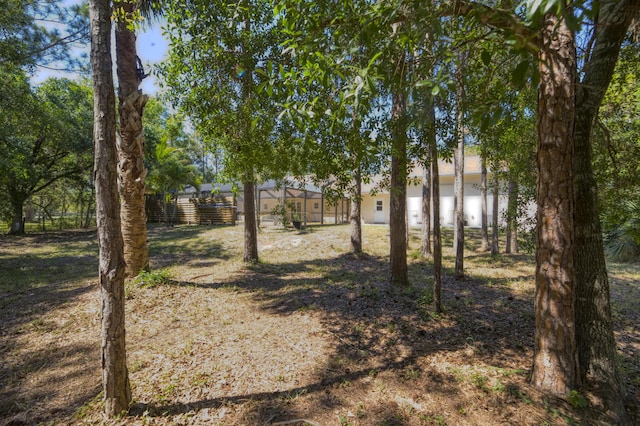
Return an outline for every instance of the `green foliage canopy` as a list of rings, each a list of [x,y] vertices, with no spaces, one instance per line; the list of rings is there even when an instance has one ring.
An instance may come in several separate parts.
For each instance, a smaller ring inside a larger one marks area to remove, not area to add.
[[[273,64],[279,60],[279,41],[272,13],[271,2],[264,0],[255,0],[238,2],[197,0],[187,3],[173,2],[166,8],[167,34],[171,43],[169,59],[161,71],[171,89],[171,100],[191,118],[198,134],[209,144],[212,151],[222,147],[224,153],[223,169],[227,179],[234,181],[264,179],[282,177],[288,167],[284,165],[289,157],[281,145],[282,139],[279,129],[277,97],[271,77],[274,73]]]
[[[20,69],[32,71],[39,65],[50,65],[56,63],[65,63],[67,68],[76,67],[80,64],[77,59],[72,59],[70,55],[70,48],[88,42],[89,35],[88,16],[87,4],[66,6],[56,0],[5,0],[0,7],[0,67],[3,71]]]
[[[598,185],[601,214],[604,230],[607,234],[607,248],[610,254],[617,258],[625,260],[636,260],[640,255],[640,234],[638,224],[640,213],[640,195],[638,191],[640,184],[640,165],[637,160],[640,156],[640,85],[639,81],[640,57],[637,45],[628,42],[621,52],[617,67],[599,113],[594,130],[594,168]]]
[[[150,189],[161,194],[183,188],[187,183],[197,187],[201,183],[202,179],[194,165],[195,147],[196,143],[191,135],[185,131],[184,118],[179,114],[171,114],[158,98],[150,98],[145,108],[144,130],[145,142],[145,164],[149,172],[147,180]]]
[[[0,120],[5,124],[0,130],[0,150],[4,153],[0,159],[0,192],[5,194],[11,206],[13,214],[20,214],[23,204],[28,197],[45,189],[62,178],[82,179],[83,174],[92,167],[92,130],[93,114],[91,88],[85,83],[80,83],[65,79],[49,79],[35,89],[31,88],[25,74],[11,74],[3,81],[11,87],[12,97],[0,96]],[[3,209],[6,215],[8,209]]]

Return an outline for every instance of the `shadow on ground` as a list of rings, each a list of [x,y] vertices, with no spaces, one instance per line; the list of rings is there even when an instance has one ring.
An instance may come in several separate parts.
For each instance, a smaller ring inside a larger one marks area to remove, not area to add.
[[[375,388],[377,377],[393,378],[395,385],[409,395],[431,394],[443,399],[455,399],[460,391],[461,372],[443,366],[450,356],[468,357],[467,365],[485,364],[505,373],[502,401],[505,405],[530,404],[529,388],[523,385],[527,370],[513,363],[513,359],[531,359],[534,325],[533,302],[529,296],[512,290],[507,279],[485,279],[472,276],[460,283],[445,275],[443,283],[444,314],[434,312],[432,306],[431,264],[426,262],[411,262],[409,273],[414,280],[411,286],[399,287],[388,284],[388,259],[367,255],[346,254],[330,259],[282,263],[261,263],[247,267],[241,274],[216,282],[177,281],[166,285],[191,286],[211,291],[226,288],[248,295],[265,314],[288,317],[297,312],[310,312],[318,318],[334,343],[324,365],[319,365],[311,383],[276,392],[261,392],[205,398],[187,403],[176,401],[135,403],[127,419],[140,422],[146,417],[192,416],[221,410],[228,406],[243,405],[243,424],[266,424],[294,419],[312,419],[317,412],[303,408],[295,402],[307,397],[307,407],[326,413],[344,408],[347,394],[354,398]],[[0,357],[0,419],[14,418],[16,424],[30,424],[63,418],[94,399],[100,388],[96,385],[83,389],[60,406],[45,413],[32,408],[42,399],[58,397],[47,390],[47,384],[57,382],[73,383],[74,377],[87,373],[86,367],[98,354],[97,344],[54,345],[46,349],[30,350],[19,338],[26,330],[41,326],[44,333],[54,333],[56,324],[37,321],[43,312],[55,310],[98,288],[84,279],[86,271],[80,267],[67,284],[23,288],[0,294]],[[195,267],[212,267],[237,255],[220,241],[202,238],[203,227],[158,228],[149,229],[150,251],[156,265],[165,266],[189,263]],[[362,424],[405,425],[412,413],[399,409],[414,402],[390,399],[351,413]],[[499,256],[473,255],[473,261],[495,268],[510,267],[526,260],[526,256]],[[565,402],[546,397],[580,424],[592,424],[594,412],[570,410]],[[18,383],[29,380],[35,371],[45,371],[54,365],[58,366],[56,371],[42,379],[42,387],[32,387],[26,393]],[[62,257],[54,261],[98,263],[95,257]],[[16,269],[17,263],[11,263],[0,257],[0,267]],[[23,353],[24,357],[5,361],[8,353]],[[638,296],[638,289],[630,283],[629,295]],[[429,414],[433,422],[439,422],[437,411]],[[632,351],[623,353],[625,360],[635,355]],[[0,256],[11,256],[2,245]],[[335,418],[337,425],[350,420]],[[508,423],[509,419],[502,417],[495,420]],[[53,266],[43,261],[43,269]]]
[[[439,315],[432,310],[432,289],[429,279],[406,287],[391,286],[388,281],[388,265],[386,259],[365,255],[346,254],[332,259],[274,264],[262,263],[250,266],[239,278],[220,282],[181,282],[176,284],[215,290],[224,288],[249,294],[262,310],[270,314],[288,317],[297,312],[309,311],[319,315],[324,329],[334,337],[336,343],[325,364],[318,367],[313,383],[279,392],[266,392],[208,398],[186,404],[176,403],[138,403],[131,412],[132,417],[163,417],[175,415],[191,415],[251,401],[242,418],[249,424],[266,424],[293,419],[312,419],[319,412],[301,410],[293,401],[303,397],[308,399],[306,406],[325,413],[344,407],[344,391],[349,392],[349,384],[359,382],[357,392],[362,393],[372,389],[377,375],[392,375],[407,393],[418,395],[426,393],[448,399],[455,398],[459,392],[459,372],[449,369],[438,370],[425,365],[425,360],[444,359],[452,354],[468,354],[470,363],[485,363],[519,380],[505,379],[505,401],[526,403],[529,390],[519,387],[528,371],[514,366],[513,359],[531,355],[534,324],[532,300],[520,296],[500,280],[492,280],[490,287],[481,281],[470,279],[459,283],[446,276],[443,285],[443,296],[446,312]],[[354,414],[362,424],[408,424],[408,413],[398,408],[406,402],[391,401]],[[412,263],[410,274],[414,276],[430,276],[430,265],[421,263]],[[512,262],[503,257],[502,263]]]

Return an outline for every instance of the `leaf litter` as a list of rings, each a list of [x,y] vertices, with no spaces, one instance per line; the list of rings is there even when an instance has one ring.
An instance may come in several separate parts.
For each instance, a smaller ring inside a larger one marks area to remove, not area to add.
[[[149,288],[127,283],[127,355],[134,400],[129,415],[113,421],[104,420],[100,399],[99,341],[100,325],[97,282],[86,277],[86,258],[97,256],[94,234],[35,235],[21,240],[0,238],[0,265],[3,271],[21,264],[37,276],[38,269],[64,262],[54,246],[65,240],[83,247],[77,272],[70,264],[69,281],[47,281],[45,269],[41,281],[17,287],[1,281],[0,342],[0,424],[265,425],[471,425],[608,424],[608,418],[593,396],[590,408],[576,408],[567,400],[541,393],[526,383],[533,352],[533,258],[525,255],[497,256],[467,250],[466,281],[456,282],[446,272],[442,289],[446,311],[438,315],[431,308],[431,262],[410,255],[411,286],[402,289],[388,283],[388,227],[364,226],[364,255],[349,254],[349,226],[310,227],[301,232],[266,226],[259,235],[261,262],[249,266],[241,262],[243,234],[240,226],[217,228],[206,227],[150,228],[152,269],[167,268],[172,278]],[[612,267],[612,297],[617,338],[627,376],[627,408],[637,422],[640,384],[640,343],[637,327],[640,270]],[[452,271],[452,250],[445,249],[444,272]],[[412,230],[410,253],[418,247],[417,230]],[[16,248],[35,255],[19,261]]]

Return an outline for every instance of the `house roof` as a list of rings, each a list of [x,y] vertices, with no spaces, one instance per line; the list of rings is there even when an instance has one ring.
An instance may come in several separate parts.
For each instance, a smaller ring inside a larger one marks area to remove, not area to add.
[[[465,156],[464,161],[464,175],[470,175],[481,174],[481,161],[480,156]],[[455,169],[453,159],[449,160],[444,160],[440,159],[438,162],[438,170],[440,176],[455,176]],[[409,175],[409,178],[421,178],[423,175],[423,166],[419,164],[415,164]]]
[[[309,183],[296,181],[294,178],[288,178],[283,182],[278,182],[274,180],[269,180],[258,185],[258,190],[263,191],[261,196],[271,197],[276,197],[285,185],[290,196],[297,196],[305,191],[309,194],[321,194],[323,188]],[[388,181],[388,177],[381,175],[376,175],[371,177],[369,182],[362,185],[362,193],[369,193],[373,190],[381,192],[388,192]],[[473,175],[479,175],[481,172],[481,163],[480,156],[474,155],[465,157],[464,166],[464,173],[466,176]],[[232,184],[215,184],[208,183],[200,185],[200,192],[232,193],[233,188]],[[455,172],[453,161],[438,160],[439,172],[440,177],[454,176]],[[408,180],[414,182],[421,181],[423,174],[423,166],[419,164],[415,164],[408,176]],[[187,185],[181,194],[195,194],[196,190],[193,186]],[[487,174],[491,174],[490,169]],[[243,185],[239,185],[240,190]]]
[[[389,178],[382,175],[372,176],[369,183],[363,184],[362,193],[368,193],[375,191],[382,193],[388,193]],[[479,156],[465,156],[464,167],[464,172],[465,176],[476,175],[481,175],[481,162]],[[452,160],[449,161],[441,159],[438,161],[439,177],[450,177],[455,175],[455,168]],[[424,173],[424,168],[421,164],[414,163],[413,167],[408,176],[408,181],[413,183],[422,182],[422,178]],[[488,168],[488,174],[491,175],[490,171]]]
[[[259,184],[257,190],[269,193],[275,193],[275,191],[281,191],[285,186],[290,194],[291,191],[300,192],[308,191],[306,193],[322,193],[322,188],[309,183],[301,183],[290,178],[281,183],[274,180],[269,180],[263,183]],[[207,183],[200,185],[200,192],[231,193],[233,192],[233,185],[229,184],[218,184]],[[181,193],[186,194],[195,194],[196,190],[193,186],[187,185]],[[241,191],[243,186],[239,183],[238,187]]]

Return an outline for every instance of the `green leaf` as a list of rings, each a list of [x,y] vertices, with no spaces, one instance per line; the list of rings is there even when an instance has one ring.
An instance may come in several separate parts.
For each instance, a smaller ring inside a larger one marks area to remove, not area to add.
[[[481,59],[482,61],[485,66],[489,66],[491,62],[491,53],[485,50],[483,50],[481,54]]]
[[[511,78],[513,84],[517,87],[522,87],[526,80],[526,76],[529,69],[530,63],[526,60],[519,63],[516,67],[512,73]]]
[[[441,89],[439,85],[435,85],[432,89],[431,93],[433,97],[435,97],[439,95]]]
[[[531,0],[525,2],[527,9],[527,17],[530,21],[536,18],[536,17],[544,15],[548,13],[553,9],[555,9],[555,13],[559,13],[563,4],[564,0]]]
[[[367,68],[371,68],[375,63],[377,60],[382,54],[382,52],[378,52],[370,59],[368,63]]]

